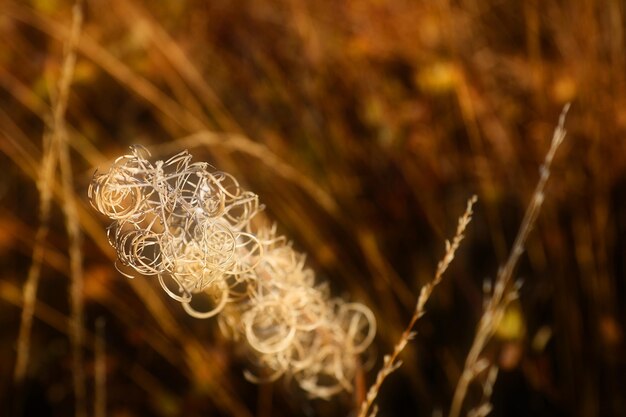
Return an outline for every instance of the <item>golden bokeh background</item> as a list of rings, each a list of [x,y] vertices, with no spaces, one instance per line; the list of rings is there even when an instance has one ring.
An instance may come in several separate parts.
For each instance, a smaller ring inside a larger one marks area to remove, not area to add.
[[[511,305],[484,354],[501,368],[492,395],[493,416],[539,415],[614,416],[626,414],[626,352],[624,339],[626,286],[626,6],[620,0],[542,1],[277,0],[270,2],[246,0],[173,1],[87,0],[66,118],[82,242],[86,336],[84,349],[88,402],[93,402],[94,336],[97,318],[105,318],[107,413],[110,417],[189,416],[346,416],[355,410],[354,394],[343,394],[330,401],[310,400],[289,381],[257,386],[243,379],[247,360],[237,345],[223,338],[214,321],[189,318],[152,280],[124,278],[115,270],[105,234],[106,221],[88,206],[86,190],[96,168],[103,170],[132,144],[143,144],[159,159],[188,148],[195,158],[235,175],[245,187],[259,195],[268,215],[338,296],[368,304],[377,317],[379,331],[371,355],[374,365],[363,373],[368,386],[411,317],[420,287],[431,279],[468,197],[475,193],[479,199],[464,242],[416,328],[418,334],[403,353],[404,366],[390,376],[379,395],[380,416],[446,415],[482,310],[484,283],[494,278],[506,257],[529,201],[562,107],[572,102],[565,126],[569,134],[556,155],[542,210],[515,277],[523,281],[519,299]],[[69,256],[59,179],[55,180],[52,211],[37,299],[27,384],[16,388],[12,382],[24,284],[32,259],[40,202],[38,174],[43,155],[42,139],[63,62],[63,46],[72,23],[72,1],[5,0],[0,5],[0,272],[0,415],[10,415],[16,403],[36,405],[40,416],[70,416],[74,411],[68,317]],[[480,403],[482,393],[478,385],[469,391],[465,410]]]

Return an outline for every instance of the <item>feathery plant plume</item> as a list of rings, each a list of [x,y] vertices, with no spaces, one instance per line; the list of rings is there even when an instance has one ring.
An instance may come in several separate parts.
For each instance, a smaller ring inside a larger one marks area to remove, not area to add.
[[[350,391],[358,365],[358,356],[368,348],[375,336],[376,324],[373,313],[366,306],[331,297],[327,285],[316,283],[314,272],[305,266],[305,256],[295,251],[285,237],[277,235],[275,227],[253,227],[250,220],[263,209],[256,194],[242,189],[235,178],[227,173],[211,170],[208,163],[191,162],[191,156],[186,150],[165,161],[149,162],[150,153],[142,146],[132,146],[130,154],[119,157],[106,173],[95,175],[88,191],[91,206],[114,221],[107,230],[109,242],[116,249],[120,273],[130,277],[127,267],[142,275],[155,276],[166,293],[181,303],[186,312],[197,319],[217,316],[221,332],[237,341],[245,341],[263,377],[246,370],[245,376],[254,382],[274,380],[284,375],[293,379],[313,397],[328,398],[344,390]],[[212,300],[212,309],[200,311],[192,306],[192,299],[201,293]]]

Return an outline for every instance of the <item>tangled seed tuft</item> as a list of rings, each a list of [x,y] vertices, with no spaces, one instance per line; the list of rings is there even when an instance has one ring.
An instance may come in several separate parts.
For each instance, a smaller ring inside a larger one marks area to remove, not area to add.
[[[256,194],[242,190],[235,178],[226,173],[211,170],[207,163],[192,163],[188,152],[184,151],[165,161],[149,162],[150,153],[142,146],[132,146],[130,154],[119,157],[106,173],[95,175],[87,193],[94,209],[114,220],[107,230],[109,242],[117,253],[119,271],[129,277],[134,277],[123,269],[130,269],[141,275],[156,276],[165,293],[181,303],[188,314],[197,318],[216,317],[224,335],[246,342],[261,377],[248,370],[245,377],[256,382],[276,379],[284,375],[293,379],[312,396],[326,398],[345,390],[351,391],[360,353],[364,353],[374,339],[376,328],[375,316],[367,306],[330,297],[327,285],[316,283],[314,272],[305,265],[304,255],[295,251],[283,236],[278,236],[275,227],[252,228],[251,219],[263,209]],[[211,308],[203,311],[192,306],[194,295],[210,299]]]

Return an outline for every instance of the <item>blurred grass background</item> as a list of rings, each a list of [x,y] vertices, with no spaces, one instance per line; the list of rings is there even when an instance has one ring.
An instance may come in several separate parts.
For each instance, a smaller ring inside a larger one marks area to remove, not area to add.
[[[93,388],[93,334],[97,317],[106,318],[108,416],[346,416],[355,409],[349,393],[327,402],[308,399],[290,383],[254,386],[241,376],[247,362],[236,345],[222,338],[214,321],[191,319],[152,282],[139,278],[129,281],[114,269],[104,230],[107,223],[86,205],[86,188],[96,167],[104,169],[131,144],[145,144],[158,159],[188,148],[194,156],[234,175],[261,198],[270,216],[338,296],[366,303],[376,313],[379,330],[369,382],[407,323],[421,286],[430,280],[467,199],[474,192],[480,197],[467,238],[417,328],[419,334],[403,354],[405,365],[389,379],[378,397],[382,416],[446,414],[482,308],[484,281],[493,277],[506,257],[528,201],[560,110],[568,100],[573,103],[566,125],[569,134],[555,161],[545,204],[517,275],[524,282],[520,295],[485,354],[501,368],[493,396],[494,416],[537,415],[626,416],[626,350],[624,346],[626,254],[626,9],[621,0],[554,1],[347,1],[190,1],[87,0],[85,21],[67,115],[80,221],[84,234],[86,360],[89,393]],[[71,2],[47,0],[0,2],[0,164],[0,409],[3,415],[16,400],[39,406],[39,416],[69,416],[74,412],[68,337],[68,244],[57,191],[38,295],[27,386],[18,400],[11,385],[21,308],[21,293],[32,255],[39,203],[36,180],[42,155],[42,136],[71,21]],[[480,402],[479,389],[469,394],[467,408]]]

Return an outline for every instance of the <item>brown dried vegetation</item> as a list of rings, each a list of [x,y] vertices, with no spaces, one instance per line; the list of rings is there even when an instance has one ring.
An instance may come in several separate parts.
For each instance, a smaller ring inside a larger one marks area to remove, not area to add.
[[[573,102],[567,121],[568,137],[554,159],[543,206],[510,284],[523,280],[518,297],[508,305],[476,363],[497,365],[498,376],[481,365],[461,407],[464,414],[481,404],[488,390],[495,415],[625,415],[626,235],[626,10],[620,1],[541,2],[537,0],[501,2],[318,1],[314,2],[87,0],[83,6],[83,23],[74,48],[65,47],[77,27],[70,0],[0,1],[0,158],[4,171],[0,184],[0,320],[0,415],[12,407],[41,407],[37,415],[67,416],[75,411],[72,343],[82,346],[86,406],[98,416],[285,416],[298,415],[343,416],[358,409],[387,351],[392,353],[413,313],[421,289],[435,274],[443,242],[450,234],[469,194],[479,195],[471,226],[446,275],[434,291],[413,340],[402,347],[403,366],[388,377],[377,398],[380,415],[448,413],[484,308],[485,291],[506,261],[525,210],[530,201],[558,114],[566,102]],[[243,375],[255,358],[241,345],[223,336],[217,321],[192,318],[161,290],[156,279],[126,279],[112,267],[117,255],[107,241],[105,219],[89,207],[87,191],[96,167],[103,172],[134,143],[148,147],[155,160],[166,160],[184,149],[234,178],[261,199],[266,209],[255,217],[261,225],[276,221],[279,235],[288,236],[296,253],[307,253],[306,264],[334,296],[370,307],[379,327],[373,347],[352,370],[353,394],[341,393],[328,401],[310,399],[287,378],[271,384],[252,385]],[[15,385],[16,348],[22,315],[34,311],[26,365]],[[41,274],[31,307],[22,298],[30,267],[41,261]],[[62,86],[67,69],[72,68],[71,85]],[[75,66],[67,57],[75,49]]]

